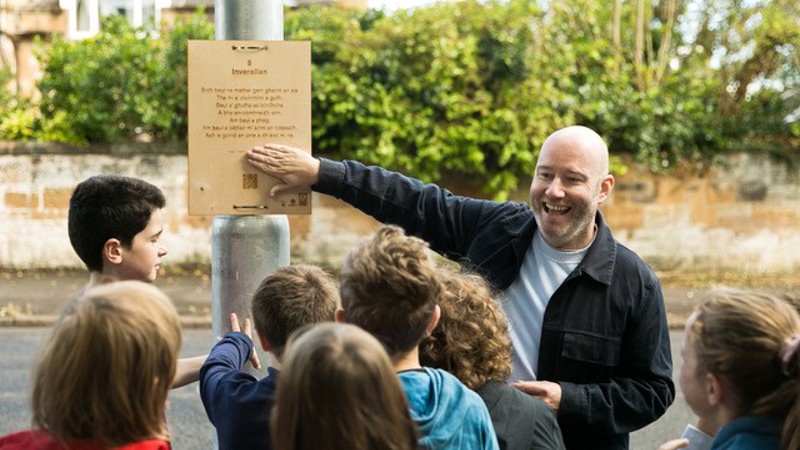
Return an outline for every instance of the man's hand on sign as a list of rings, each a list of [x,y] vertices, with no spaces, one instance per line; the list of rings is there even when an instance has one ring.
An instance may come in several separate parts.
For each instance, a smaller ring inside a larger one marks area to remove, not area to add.
[[[301,149],[277,144],[266,144],[254,147],[246,153],[248,163],[262,172],[279,180],[283,183],[275,185],[270,191],[270,197],[275,197],[282,194],[289,194],[309,191],[312,185],[318,181],[320,161]]]

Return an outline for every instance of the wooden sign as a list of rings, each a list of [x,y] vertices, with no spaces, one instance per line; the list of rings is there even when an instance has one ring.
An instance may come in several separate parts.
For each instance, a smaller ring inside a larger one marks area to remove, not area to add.
[[[255,145],[266,143],[278,143],[311,151],[311,55],[309,42],[295,41],[224,41],[190,40],[188,46],[188,117],[189,215],[307,214],[311,212],[310,192],[286,195],[271,199],[267,192],[279,181],[260,172],[246,163],[245,152]]]

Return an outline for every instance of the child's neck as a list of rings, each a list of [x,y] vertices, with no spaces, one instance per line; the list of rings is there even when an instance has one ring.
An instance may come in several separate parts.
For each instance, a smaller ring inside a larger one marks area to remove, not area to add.
[[[391,358],[393,363],[394,368],[396,372],[407,370],[420,369],[421,365],[419,359],[419,353],[418,348],[414,348],[413,350],[405,354],[396,355]]]
[[[279,358],[277,358],[273,352],[269,351],[268,350],[269,360],[269,367],[271,367],[276,370],[281,371],[282,369],[282,364]],[[255,348],[252,350],[255,351]]]
[[[86,289],[92,288],[101,285],[111,282],[115,281],[119,281],[119,278],[111,274],[106,273],[98,271],[91,271],[90,274],[89,280],[86,286]]]

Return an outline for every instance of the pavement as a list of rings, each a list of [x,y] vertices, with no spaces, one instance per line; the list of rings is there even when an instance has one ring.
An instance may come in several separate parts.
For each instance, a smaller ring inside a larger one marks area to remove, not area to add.
[[[88,279],[87,272],[78,270],[0,270],[0,326],[15,327],[50,326],[59,316],[60,312],[83,287]],[[695,305],[709,288],[722,285],[736,287],[788,293],[800,299],[800,274],[749,274],[741,272],[730,272],[714,274],[695,274],[671,272],[658,273],[661,280],[670,328],[681,329]],[[185,328],[211,328],[211,280],[209,267],[187,269],[183,268],[164,268],[154,284],[164,291],[173,301]]]
[[[79,270],[0,270],[0,327],[31,327],[52,325],[66,305],[83,289],[88,279],[87,272]],[[171,271],[163,270],[154,284],[165,292],[173,301],[185,328],[211,328],[211,286],[210,271],[200,269]]]

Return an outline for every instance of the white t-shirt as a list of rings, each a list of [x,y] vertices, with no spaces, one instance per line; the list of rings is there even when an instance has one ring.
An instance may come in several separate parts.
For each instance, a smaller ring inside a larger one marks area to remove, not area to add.
[[[526,254],[517,279],[506,291],[503,306],[509,322],[512,345],[512,373],[508,381],[536,380],[536,375],[544,313],[551,296],[582,260],[586,254],[591,243],[584,249],[573,251],[559,251],[548,245],[537,230]]]

